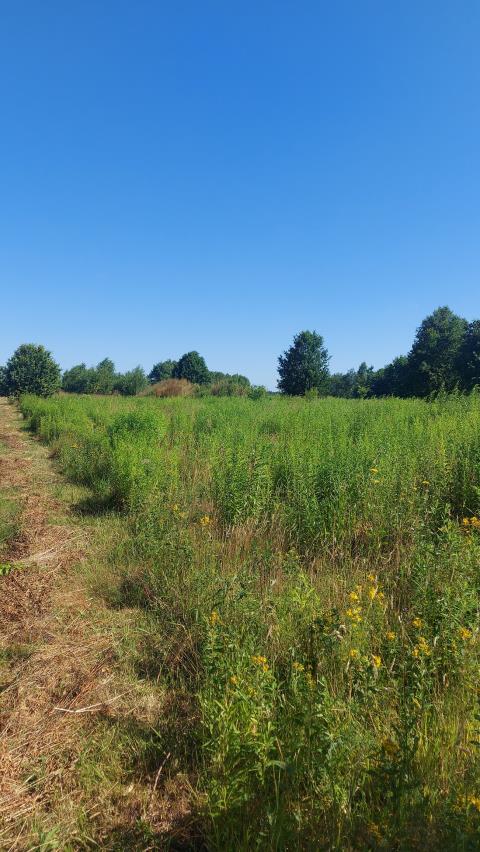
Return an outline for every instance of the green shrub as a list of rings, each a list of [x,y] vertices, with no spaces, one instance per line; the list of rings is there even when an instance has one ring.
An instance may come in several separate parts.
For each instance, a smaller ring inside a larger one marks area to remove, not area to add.
[[[59,365],[54,361],[50,353],[42,345],[23,344],[15,352],[7,363],[3,379],[4,389],[8,395],[17,396],[26,393],[32,393],[42,397],[50,396],[59,390],[61,382],[61,374]]]

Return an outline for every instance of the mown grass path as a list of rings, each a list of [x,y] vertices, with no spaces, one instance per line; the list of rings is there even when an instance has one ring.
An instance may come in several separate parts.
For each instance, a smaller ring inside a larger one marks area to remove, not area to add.
[[[189,809],[175,790],[160,791],[158,780],[163,758],[157,751],[155,732],[165,693],[159,684],[146,684],[137,674],[129,653],[129,640],[138,628],[136,611],[113,611],[95,591],[93,581],[117,531],[114,518],[89,516],[78,510],[85,493],[67,483],[56,470],[48,449],[22,429],[22,418],[15,406],[0,397],[0,496],[7,506],[15,506],[15,522],[2,525],[13,533],[0,543],[0,671],[0,850],[21,850],[140,849],[164,848],[179,818]]]
[[[19,517],[14,537],[4,543],[2,561],[5,571],[0,580],[0,677],[0,849],[34,848],[37,838],[39,848],[48,848],[50,829],[53,843],[55,816],[67,803],[69,766],[75,761],[78,751],[79,708],[106,699],[102,684],[102,660],[109,648],[105,637],[94,635],[87,625],[89,604],[79,582],[72,584],[72,566],[80,559],[85,541],[85,529],[69,521],[66,506],[53,495],[58,478],[48,458],[48,450],[21,431],[21,418],[16,408],[0,400],[0,492],[14,496],[18,507]]]

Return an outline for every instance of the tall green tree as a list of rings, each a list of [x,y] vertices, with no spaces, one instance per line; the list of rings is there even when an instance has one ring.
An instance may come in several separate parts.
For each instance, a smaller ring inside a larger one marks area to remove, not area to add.
[[[8,395],[8,390],[6,378],[6,367],[0,365],[0,396],[4,396]]]
[[[168,359],[164,361],[156,363],[148,375],[148,379],[151,384],[172,378],[173,372],[178,362]]]
[[[62,388],[65,392],[70,393],[84,394],[91,393],[93,388],[95,387],[96,371],[94,368],[87,368],[85,362],[72,367],[64,372],[62,382]]]
[[[48,397],[60,389],[61,383],[61,371],[59,366],[54,360],[50,352],[40,345],[30,344],[22,344],[14,353],[7,363],[5,371],[5,389],[9,395],[17,396],[23,393],[31,393],[40,396]]]
[[[472,390],[476,386],[480,386],[480,320],[476,320],[469,324],[462,346],[459,351],[458,366],[458,371],[460,375],[462,388],[468,391]]]
[[[115,381],[114,389],[123,395],[134,396],[142,390],[148,385],[148,381],[144,371],[140,366],[138,366],[124,374],[117,375]]]
[[[279,375],[278,388],[282,393],[292,395],[302,395],[308,390],[317,389],[320,394],[328,393],[329,373],[328,365],[329,356],[322,337],[314,331],[302,331],[294,337],[293,345],[278,358],[278,371]]]
[[[210,379],[208,369],[204,358],[196,351],[191,351],[183,355],[178,362],[173,371],[173,377],[179,379],[185,379],[195,384],[208,384]]]
[[[111,359],[105,358],[99,363],[95,369],[94,385],[92,389],[94,393],[105,395],[111,394],[114,388],[116,377],[115,365]]]
[[[350,369],[347,373],[335,373],[330,376],[328,392],[330,396],[345,398],[351,398],[355,396],[356,378],[356,373],[354,369]]]
[[[389,396],[402,397],[408,396],[409,392],[409,373],[408,358],[405,356],[398,356],[389,364],[375,372],[372,378],[370,389],[370,395],[377,397]]]
[[[439,308],[424,319],[417,331],[413,345],[408,357],[409,376],[408,381],[409,391],[408,395],[419,396],[423,397],[441,390],[451,391],[460,382],[460,375],[458,369],[458,360],[460,351],[465,339],[468,324],[466,320],[455,314],[447,306]]]

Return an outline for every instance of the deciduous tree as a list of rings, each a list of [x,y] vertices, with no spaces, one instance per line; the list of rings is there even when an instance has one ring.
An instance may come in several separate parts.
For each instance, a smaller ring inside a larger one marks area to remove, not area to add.
[[[322,337],[314,331],[302,331],[294,337],[293,345],[278,358],[278,371],[279,375],[278,388],[283,394],[302,395],[307,391],[313,388],[317,389],[319,393],[328,393],[329,368],[328,368],[329,356]]]

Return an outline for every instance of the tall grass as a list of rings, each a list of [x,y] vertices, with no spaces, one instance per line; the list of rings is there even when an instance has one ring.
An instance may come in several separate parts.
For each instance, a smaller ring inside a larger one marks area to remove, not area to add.
[[[150,631],[138,651],[145,676],[162,678],[189,700],[188,725],[174,701],[164,747],[167,754],[175,730],[176,771],[188,772],[195,788],[198,831],[210,849],[475,849],[480,841],[479,720],[478,714],[480,511],[480,399],[474,395],[430,401],[406,400],[181,399],[60,397],[46,401],[24,396],[20,405],[32,429],[51,445],[66,476],[91,488],[93,508],[110,507],[125,514],[131,535],[112,557],[112,604],[137,606],[149,614]]]

